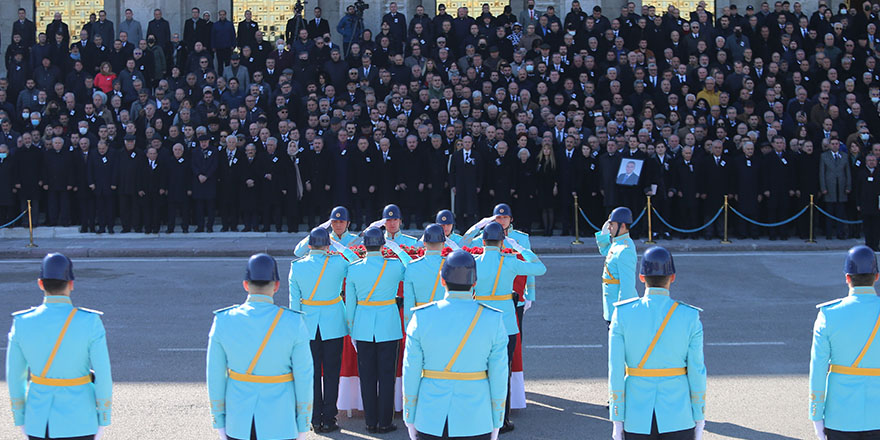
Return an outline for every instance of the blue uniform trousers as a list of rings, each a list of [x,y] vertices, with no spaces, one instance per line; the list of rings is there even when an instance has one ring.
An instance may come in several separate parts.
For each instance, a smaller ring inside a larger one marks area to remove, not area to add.
[[[322,424],[331,425],[338,413],[337,406],[338,393],[344,338],[338,338],[321,341],[320,328],[319,326],[315,339],[309,342],[313,359],[314,371],[314,398],[312,424],[317,426]],[[322,384],[322,372],[323,374],[323,387]]]
[[[825,433],[828,440],[880,440],[880,430],[863,431],[855,432],[839,431],[826,428]]]
[[[435,436],[419,432],[418,431],[417,436],[418,440],[441,440],[450,439],[473,440],[489,440],[491,437],[491,433],[473,436],[451,437],[448,434],[448,421],[447,424],[444,428],[443,435],[441,436]]]
[[[651,434],[646,435],[644,434],[637,434],[624,431],[626,440],[692,440],[694,437],[694,428],[678,431],[663,433],[659,433],[657,423],[656,415],[655,413],[652,421]]]
[[[386,427],[391,425],[394,409],[395,379],[400,339],[386,342],[378,342],[356,341],[358,358],[358,369],[365,421],[368,427]]]

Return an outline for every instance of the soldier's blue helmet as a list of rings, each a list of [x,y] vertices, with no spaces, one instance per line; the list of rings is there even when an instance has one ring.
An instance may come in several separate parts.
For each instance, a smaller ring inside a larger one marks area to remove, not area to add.
[[[441,272],[442,278],[448,283],[459,285],[471,286],[475,284],[477,279],[476,266],[474,256],[467,252],[459,249],[451,253],[447,258]]]
[[[342,206],[338,206],[333,208],[330,214],[330,220],[346,221],[350,221],[349,218],[349,212],[346,207]]]
[[[444,209],[438,212],[436,216],[435,223],[442,225],[454,225],[455,221],[453,213],[449,210]]]
[[[385,244],[385,240],[384,233],[379,229],[374,227],[370,227],[363,232],[363,245],[366,247],[379,247]]]
[[[482,231],[482,239],[485,241],[500,241],[505,239],[503,227],[498,223],[493,221],[484,227]]]
[[[48,253],[43,259],[41,265],[40,279],[50,279],[55,280],[70,281],[74,280],[73,265],[71,259],[60,253]]]
[[[495,206],[493,211],[493,215],[498,216],[512,216],[512,211],[509,205],[505,203],[500,203]]]
[[[308,242],[308,245],[312,247],[322,247],[330,245],[330,241],[329,232],[326,228],[316,227],[310,231]]]
[[[398,206],[394,204],[390,204],[384,207],[382,215],[384,219],[401,219],[401,212]]]
[[[621,223],[629,225],[633,223],[633,219],[631,210],[626,207],[616,207],[611,213],[609,217],[609,221],[614,222]]]
[[[654,246],[649,248],[644,252],[640,270],[640,274],[646,276],[667,276],[675,274],[674,260],[670,252],[662,246]]]
[[[265,253],[253,254],[248,261],[245,279],[247,281],[270,282],[278,281],[280,280],[278,272],[277,261],[271,256]]]
[[[441,225],[436,224],[430,224],[425,228],[423,238],[424,243],[444,243],[446,239],[445,233]]]
[[[874,274],[878,273],[878,264],[874,252],[868,247],[864,245],[859,245],[851,248],[848,252],[845,260],[844,269],[844,273],[852,275],[859,274]]]

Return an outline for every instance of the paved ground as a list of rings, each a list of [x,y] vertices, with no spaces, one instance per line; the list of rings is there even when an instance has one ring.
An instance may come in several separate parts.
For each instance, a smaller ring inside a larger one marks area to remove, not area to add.
[[[677,253],[678,278],[673,288],[673,296],[704,308],[706,359],[709,374],[707,439],[809,439],[813,428],[806,418],[809,347],[815,304],[846,294],[841,275],[843,252],[788,252],[784,253]],[[108,431],[108,439],[212,439],[204,379],[204,349],[214,309],[243,300],[240,281],[244,271],[244,258],[132,259],[75,260],[77,280],[74,304],[104,310],[115,382],[114,423]],[[517,429],[504,439],[607,439],[610,435],[610,424],[605,419],[607,333],[602,319],[598,285],[602,259],[592,255],[547,255],[548,274],[538,280],[538,300],[525,319],[525,355],[528,408],[514,413]],[[39,271],[36,261],[0,261],[0,273],[5,299],[0,328],[10,327],[8,312],[26,308],[41,301],[34,281]],[[339,418],[344,431],[328,436],[335,439],[376,438],[365,434],[360,414],[350,419],[343,415]],[[0,439],[14,439],[9,410],[0,410]],[[404,440],[404,430],[381,438]],[[286,303],[287,291],[283,286],[277,302]]]

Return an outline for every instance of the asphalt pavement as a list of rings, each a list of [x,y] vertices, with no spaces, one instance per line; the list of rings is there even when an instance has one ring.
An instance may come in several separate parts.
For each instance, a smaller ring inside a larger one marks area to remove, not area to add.
[[[807,378],[812,325],[816,315],[815,304],[845,295],[842,251],[706,252],[675,252],[678,274],[671,296],[702,308],[708,373],[707,439],[807,439],[813,434],[807,415]],[[115,384],[113,421],[105,439],[215,439],[211,426],[204,377],[205,347],[214,309],[244,301],[241,283],[246,259],[242,257],[74,258],[77,279],[73,304],[104,311]],[[524,320],[524,359],[528,409],[513,411],[516,430],[501,439],[608,439],[611,431],[605,406],[607,391],[607,331],[601,315],[600,282],[602,259],[588,243],[583,255],[543,255],[549,272],[538,280],[537,301]],[[10,328],[9,313],[38,304],[42,300],[36,284],[40,264],[31,257],[21,256],[16,260],[0,260],[0,270],[5,302],[0,314],[0,328]],[[342,431],[322,437],[310,433],[309,438],[405,440],[406,436],[399,414],[394,420],[402,430],[383,436],[366,435],[362,414],[339,414]],[[0,439],[16,439],[9,410],[0,412]],[[275,302],[287,304],[287,288],[283,282]],[[283,278],[288,274],[289,258],[279,258]],[[284,240],[288,250],[293,240]],[[40,252],[51,250],[41,245]]]

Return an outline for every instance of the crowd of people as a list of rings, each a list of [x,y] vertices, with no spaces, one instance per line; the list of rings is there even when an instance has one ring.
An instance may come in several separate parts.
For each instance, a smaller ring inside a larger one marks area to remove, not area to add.
[[[442,3],[433,17],[419,5],[409,18],[393,2],[379,24],[365,23],[352,5],[336,26],[342,41],[331,39],[331,26],[315,7],[309,20],[292,17],[283,38],[268,42],[250,12],[235,26],[225,10],[213,16],[196,8],[174,35],[159,8],[145,27],[128,10],[116,29],[102,10],[83,26],[74,42],[60,14],[40,33],[21,8],[5,58],[7,75],[0,80],[0,224],[15,218],[30,199],[39,225],[81,225],[81,232],[113,232],[118,218],[122,232],[213,230],[216,216],[225,231],[292,230],[317,224],[334,205],[351,206],[353,228],[364,227],[386,203],[401,205],[405,228],[419,229],[438,210],[451,207],[463,227],[486,215],[498,203],[512,204],[519,228],[528,232],[573,234],[575,220],[600,226],[612,208],[622,205],[639,214],[651,194],[653,207],[669,224],[686,229],[699,227],[713,217],[727,196],[731,206],[750,220],[767,223],[782,222],[811,202],[838,219],[864,221],[851,226],[820,215],[815,233],[838,239],[863,235],[875,250],[880,240],[880,176],[876,167],[880,148],[880,71],[877,67],[879,5],[865,2],[849,8],[822,0],[814,12],[786,1],[746,8],[744,16],[734,4],[712,13],[702,4],[687,16],[671,5],[665,12],[628,2],[620,11],[585,10],[574,0],[570,11],[540,10],[529,0],[525,10],[493,16],[487,4],[476,18],[464,7],[449,15]],[[783,226],[764,228],[731,216],[730,235],[776,239],[810,235],[807,215]],[[723,233],[718,220],[698,234],[710,239]],[[655,220],[653,232],[659,238],[679,235]],[[645,221],[634,225],[633,236],[645,236]],[[575,195],[585,216],[574,209]]]

